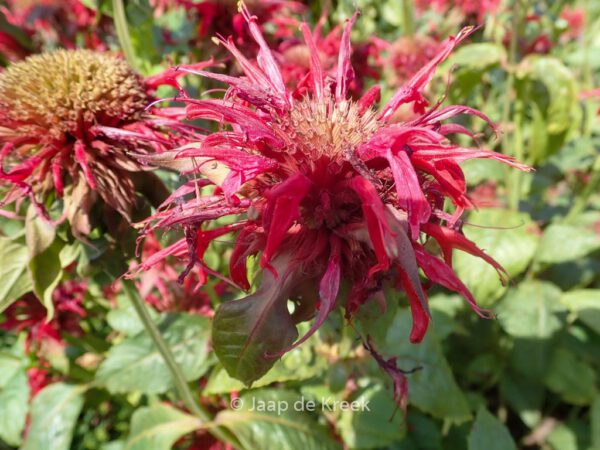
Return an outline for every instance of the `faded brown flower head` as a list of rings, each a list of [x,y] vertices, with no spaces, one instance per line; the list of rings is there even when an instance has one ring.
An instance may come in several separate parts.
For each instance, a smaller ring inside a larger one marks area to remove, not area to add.
[[[170,74],[145,80],[117,55],[87,50],[61,50],[54,52],[32,56],[7,68],[0,76],[0,181],[10,186],[2,205],[28,198],[42,216],[49,218],[46,208],[56,200],[62,201],[62,214],[57,221],[68,220],[75,235],[86,236],[97,223],[90,214],[96,204],[107,205],[129,221],[138,199],[136,193],[141,192],[148,198],[155,196],[160,184],[137,160],[138,155],[160,152],[178,141],[162,131],[166,118],[153,115],[144,109],[152,101],[151,91],[163,82],[173,82]],[[98,215],[105,222],[121,223],[105,211]],[[154,193],[147,194],[149,185]]]
[[[86,50],[60,50],[55,52],[32,56],[23,61],[9,66],[0,76],[0,108],[9,120],[14,122],[16,127],[10,130],[0,129],[0,135],[27,135],[33,133],[44,132],[48,134],[44,139],[61,140],[67,139],[70,135],[77,138],[90,126],[98,124],[111,126],[118,122],[137,119],[148,101],[142,78],[131,69],[127,63],[113,55]]]

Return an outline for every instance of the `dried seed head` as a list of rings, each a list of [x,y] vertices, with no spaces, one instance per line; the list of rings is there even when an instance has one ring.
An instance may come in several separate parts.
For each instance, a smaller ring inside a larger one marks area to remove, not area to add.
[[[0,74],[0,127],[10,128],[6,130],[0,129],[0,135],[6,133],[24,135],[45,131],[51,140],[65,140],[69,134],[77,138],[92,125],[99,124],[113,126],[124,121],[135,120],[149,101],[141,77],[130,68],[126,62],[113,55],[86,50],[60,50],[54,52],[31,56],[23,61],[13,64]]]

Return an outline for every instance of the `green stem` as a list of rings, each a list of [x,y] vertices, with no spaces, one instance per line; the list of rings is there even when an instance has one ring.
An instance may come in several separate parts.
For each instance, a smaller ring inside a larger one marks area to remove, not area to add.
[[[594,84],[593,80],[591,62],[592,57],[590,50],[591,42],[595,34],[591,27],[590,2],[589,0],[584,3],[584,9],[585,25],[583,37],[583,51],[582,74],[582,90],[586,91],[592,89]],[[591,138],[592,132],[592,128],[596,115],[596,111],[591,101],[585,101],[585,116],[583,130],[583,136],[586,138]]]
[[[508,132],[511,122],[511,102],[516,97],[515,88],[515,75],[517,60],[517,49],[520,19],[520,0],[513,0],[512,15],[512,30],[508,56],[508,75],[506,85],[506,93],[504,100],[502,118],[502,127],[504,134],[502,145],[503,153],[507,155],[513,154],[516,138],[514,130]],[[518,204],[520,189],[517,185],[521,179],[512,175],[513,169],[507,167],[506,187],[508,191],[508,196],[511,208],[518,209]],[[509,149],[512,143],[513,150]]]
[[[564,220],[565,223],[571,223],[580,214],[585,210],[591,196],[597,189],[600,184],[600,156],[598,156],[593,164],[592,169],[591,178],[580,194],[576,199]],[[589,5],[589,0],[584,3],[585,18],[588,18],[584,31],[583,42],[583,51],[584,57],[582,71],[583,78],[582,83],[582,90],[587,90],[592,89],[593,83],[592,71],[590,61],[590,45],[593,34],[590,24]],[[582,135],[586,142],[586,145],[592,145],[591,141],[593,121],[595,117],[595,112],[593,104],[589,101],[585,101],[584,112],[584,119]]]
[[[127,19],[125,10],[123,0],[112,0],[113,14],[113,18],[118,39],[126,59],[129,64],[135,69],[139,69],[137,66],[137,61],[135,56],[135,52],[133,47],[128,29]]]
[[[174,356],[151,317],[144,302],[141,298],[133,281],[123,279],[122,282],[124,291],[128,298],[131,302],[146,330],[155,344],[168,367],[173,377],[177,391],[181,399],[189,410],[191,412],[205,423],[212,421],[211,414],[203,408],[203,406],[196,402],[187,382],[179,366],[175,360]],[[242,449],[242,446],[234,435],[226,429],[221,427],[210,427],[210,433],[221,442],[227,443],[238,449]]]
[[[404,28],[405,35],[409,36],[413,36],[415,31],[414,28],[414,23],[413,4],[412,0],[402,0],[402,16]]]

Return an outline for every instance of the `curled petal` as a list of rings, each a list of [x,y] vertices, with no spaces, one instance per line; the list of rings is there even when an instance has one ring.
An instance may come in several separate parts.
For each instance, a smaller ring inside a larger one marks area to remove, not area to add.
[[[360,198],[362,210],[366,221],[369,235],[378,263],[369,270],[369,277],[377,272],[389,269],[389,256],[386,247],[386,241],[389,237],[390,231],[386,221],[384,205],[373,185],[366,179],[360,176],[356,176],[350,181],[350,185]]]
[[[422,225],[422,230],[437,241],[441,248],[447,265],[452,267],[452,250],[456,248],[484,260],[495,268],[502,280],[508,278],[508,274],[504,268],[496,261],[482,250],[477,247],[475,243],[466,238],[463,234],[449,228],[431,223]]]
[[[311,181],[303,175],[298,173],[276,187],[268,194],[268,205],[264,214],[263,225],[267,233],[267,240],[266,245],[260,260],[260,267],[272,269],[269,263],[283,240],[288,230],[294,221],[299,217],[300,211],[300,204],[312,185]]]
[[[453,271],[451,267],[436,257],[426,252],[422,246],[415,244],[415,252],[418,263],[428,279],[452,291],[456,292],[465,298],[474,311],[482,317],[489,318],[488,311],[483,311],[477,304],[473,296],[469,290]]]
[[[319,285],[319,295],[320,301],[317,314],[313,324],[306,334],[292,345],[288,347],[274,356],[280,356],[289,351],[299,346],[311,337],[323,324],[334,307],[338,295],[341,277],[341,269],[340,265],[341,247],[340,239],[334,235],[330,238],[330,253],[329,260],[327,267]]]
[[[425,296],[419,283],[419,286],[415,286],[406,271],[401,268],[399,268],[400,277],[407,294],[410,306],[413,322],[409,338],[411,343],[417,343],[421,342],[425,335],[429,325],[430,317],[428,311],[424,306],[423,301],[420,295]],[[419,288],[421,291],[421,295],[418,292]]]
[[[420,182],[408,155],[405,151],[401,150],[394,154],[390,148],[386,154],[393,175],[396,189],[398,196],[398,202],[400,207],[408,212],[408,220],[410,225],[412,238],[417,241],[420,231],[420,224],[428,221],[431,214],[431,208],[422,190]]]
[[[81,167],[87,182],[92,189],[96,189],[97,187],[96,181],[87,160],[84,144],[78,140],[75,144],[74,148],[75,158],[77,162]]]
[[[324,84],[323,86],[324,79],[323,72],[317,48],[310,29],[304,21],[300,26],[302,32],[310,53],[310,66],[311,70],[314,93],[317,100],[321,100],[323,98],[324,90]]]
[[[352,49],[350,39],[350,31],[360,12],[356,11],[351,18],[352,19],[347,20],[341,40],[338,61],[336,80],[336,101],[341,102],[346,100],[348,84],[354,79],[354,72],[352,68],[350,59]]]

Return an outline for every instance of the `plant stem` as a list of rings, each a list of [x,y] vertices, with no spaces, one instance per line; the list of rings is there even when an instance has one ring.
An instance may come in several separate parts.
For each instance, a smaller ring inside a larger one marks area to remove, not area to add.
[[[577,216],[583,212],[588,203],[590,197],[595,192],[600,184],[600,156],[597,156],[592,167],[591,177],[584,189],[576,199],[565,218],[564,223],[571,223]],[[592,73],[590,62],[590,45],[592,37],[592,31],[590,25],[589,6],[590,2],[589,0],[584,3],[586,22],[583,39],[583,53],[584,57],[582,71],[583,78],[582,89],[587,90],[592,89],[593,84]],[[594,107],[591,102],[583,100],[586,102],[584,108],[584,121],[582,135],[585,140],[587,145],[591,145],[592,126],[595,115]]]
[[[211,414],[202,407],[195,399],[183,374],[181,369],[175,360],[174,356],[151,317],[144,302],[139,295],[133,281],[124,279],[122,281],[124,291],[131,302],[146,330],[158,349],[173,377],[178,394],[185,405],[193,414],[205,423],[212,421]],[[234,435],[226,429],[221,427],[210,427],[209,432],[221,442],[227,443],[238,449],[242,449],[242,446]]]
[[[137,61],[135,56],[135,52],[133,47],[128,29],[127,20],[123,0],[112,0],[113,18],[118,39],[126,59],[129,64],[135,69],[139,69],[137,66]]]
[[[402,0],[402,18],[404,26],[404,31],[405,35],[409,36],[413,36],[415,31],[414,28],[413,0]]]
[[[520,20],[520,0],[513,0],[512,15],[512,26],[508,57],[508,75],[506,85],[506,94],[504,98],[502,121],[502,128],[505,134],[504,135],[502,147],[503,153],[508,155],[514,152],[509,150],[509,145],[516,146],[516,134],[514,129],[510,134],[508,131],[511,118],[511,103],[516,95],[515,91],[515,74],[517,59],[517,49]],[[512,209],[517,209],[520,192],[520,179],[512,174],[513,170],[507,170],[506,187],[508,191],[509,202]],[[508,139],[510,135],[513,139]]]

